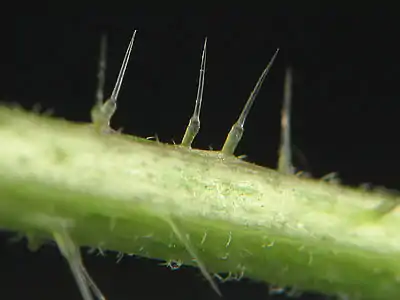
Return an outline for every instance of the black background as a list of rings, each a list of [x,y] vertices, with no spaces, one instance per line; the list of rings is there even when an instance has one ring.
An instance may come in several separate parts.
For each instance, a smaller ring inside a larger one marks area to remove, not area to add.
[[[145,137],[157,134],[162,142],[180,141],[193,109],[197,88],[200,59],[204,38],[208,37],[206,77],[203,108],[201,114],[202,127],[193,147],[220,149],[231,126],[236,119],[260,74],[277,48],[281,49],[246,123],[244,137],[235,154],[247,154],[249,161],[268,167],[276,167],[283,85],[285,68],[291,66],[294,71],[292,138],[295,148],[295,165],[319,177],[336,170],[345,184],[356,185],[367,182],[400,190],[400,167],[398,135],[400,106],[397,15],[394,8],[357,6],[352,10],[318,9],[310,5],[271,10],[266,3],[263,9],[236,9],[215,5],[202,14],[197,10],[168,13],[146,13],[134,7],[121,9],[120,13],[90,11],[86,16],[59,15],[43,11],[41,15],[7,16],[3,11],[0,54],[0,100],[7,103],[18,103],[28,109],[39,103],[43,109],[53,109],[55,116],[74,121],[89,121],[89,111],[95,99],[97,63],[101,33],[108,33],[106,95],[110,95],[133,29],[138,30],[134,47],[119,99],[119,107],[112,121],[114,128],[123,127],[126,133]],[[157,297],[180,299],[218,299],[198,271],[190,268],[171,271],[153,261],[129,257],[116,264],[114,253],[104,258],[93,255],[85,256],[86,266],[108,299],[152,299]],[[8,299],[80,299],[78,291],[66,265],[54,247],[46,246],[36,253],[30,253],[23,243],[8,243],[9,235],[3,234],[0,252],[1,293]],[[245,280],[238,283],[221,284],[221,290],[227,299],[269,299],[267,285]],[[301,299],[318,299],[308,294]],[[270,299],[280,299],[285,296],[275,296]]]

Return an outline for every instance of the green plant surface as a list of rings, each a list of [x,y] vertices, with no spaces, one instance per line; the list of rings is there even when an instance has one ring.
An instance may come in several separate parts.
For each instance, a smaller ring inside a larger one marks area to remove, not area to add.
[[[248,277],[283,286],[293,286],[302,290],[312,290],[330,294],[348,295],[350,299],[396,299],[400,292],[400,268],[398,231],[400,227],[400,214],[396,207],[399,197],[384,193],[350,188],[317,180],[282,174],[274,170],[258,166],[221,152],[197,150],[121,134],[98,134],[89,124],[79,124],[2,106],[0,112],[0,228],[20,232],[36,241],[51,239],[58,233],[66,232],[78,246],[86,246],[201,267],[205,274],[230,273],[232,278]]]

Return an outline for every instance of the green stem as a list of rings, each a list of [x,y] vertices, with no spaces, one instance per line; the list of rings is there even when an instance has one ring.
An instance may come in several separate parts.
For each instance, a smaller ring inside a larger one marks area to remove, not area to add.
[[[400,240],[398,236],[400,225],[400,215],[393,205],[398,199],[388,195],[347,188],[318,181],[280,174],[273,170],[257,166],[218,152],[194,150],[124,135],[99,135],[88,124],[78,124],[36,115],[19,110],[0,107],[0,228],[18,231],[34,237],[51,238],[54,231],[67,230],[76,244],[160,259],[180,261],[195,266],[200,260],[210,273],[228,272],[273,283],[328,293],[344,293],[356,299],[395,299],[400,293]],[[186,242],[176,234],[177,230],[186,238]],[[197,254],[188,250],[188,242]],[[386,206],[391,208],[389,213],[382,210]]]

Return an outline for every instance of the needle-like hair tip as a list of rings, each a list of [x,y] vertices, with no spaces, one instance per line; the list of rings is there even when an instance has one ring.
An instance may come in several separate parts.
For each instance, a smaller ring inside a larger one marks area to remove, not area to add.
[[[189,123],[186,129],[184,136],[182,140],[181,145],[186,147],[190,147],[194,139],[198,133],[200,128],[200,114],[202,102],[204,87],[205,76],[206,56],[206,52],[207,38],[206,36],[204,43],[201,62],[198,87],[195,106],[193,114],[189,121]]]
[[[91,112],[91,116],[92,122],[97,130],[101,132],[114,132],[110,127],[110,121],[117,108],[117,104],[116,103],[118,96],[122,83],[129,59],[135,38],[137,30],[135,30],[132,35],[130,42],[126,51],[118,77],[110,98],[107,101],[103,102],[103,89],[105,74],[105,66],[106,54],[105,47],[106,43],[104,39],[102,39],[101,46],[101,50],[99,66],[99,79],[97,97],[97,101],[96,105],[92,108]]]
[[[238,125],[243,126],[252,106],[254,103],[257,96],[266,77],[269,72],[269,71],[272,66],[277,55],[279,51],[279,47],[277,49],[267,65],[263,71],[256,84],[247,101],[243,110],[238,120]]]
[[[234,152],[243,135],[244,129],[244,124],[247,117],[253,104],[270,69],[273,64],[276,57],[279,51],[279,47],[277,49],[267,65],[263,71],[257,82],[246,103],[238,119],[234,124],[231,129],[226,139],[221,151],[225,154],[232,155]]]
[[[134,30],[133,34],[125,54],[123,62],[115,85],[112,93],[110,99],[112,102],[116,103],[118,96],[122,83],[125,73],[128,63],[131,52],[135,38],[137,31],[138,30]]]

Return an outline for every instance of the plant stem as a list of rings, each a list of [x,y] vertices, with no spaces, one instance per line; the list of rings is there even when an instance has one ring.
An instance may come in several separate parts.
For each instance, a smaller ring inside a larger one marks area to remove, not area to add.
[[[32,236],[51,239],[53,231],[67,230],[76,244],[158,259],[181,261],[185,264],[196,265],[200,259],[210,273],[231,273],[282,285],[295,286],[303,290],[312,290],[328,293],[344,293],[355,299],[395,299],[400,293],[400,240],[398,236],[400,225],[400,215],[394,204],[400,199],[388,194],[365,191],[279,173],[218,152],[195,150],[120,134],[99,135],[87,124],[78,124],[25,112],[19,109],[0,107],[0,228],[21,232]],[[172,221],[197,252],[195,258],[170,225]],[[392,208],[388,214],[381,208],[386,206]]]

